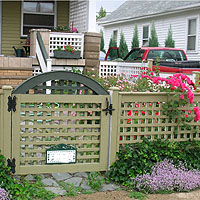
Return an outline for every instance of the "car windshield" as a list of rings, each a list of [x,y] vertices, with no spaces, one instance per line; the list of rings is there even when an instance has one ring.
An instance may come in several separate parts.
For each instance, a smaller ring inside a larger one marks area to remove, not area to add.
[[[160,59],[162,61],[182,61],[187,60],[184,53],[182,52],[184,51],[178,50],[150,50],[147,56],[147,59],[154,59],[152,60]]]
[[[134,49],[130,55],[126,58],[124,59],[127,61],[136,60],[141,61],[144,53],[146,51],[144,50],[138,49]]]

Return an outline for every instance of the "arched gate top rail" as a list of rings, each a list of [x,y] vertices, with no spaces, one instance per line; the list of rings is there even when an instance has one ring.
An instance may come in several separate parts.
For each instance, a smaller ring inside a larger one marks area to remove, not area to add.
[[[28,94],[32,93],[37,94],[68,94],[75,95],[73,94],[84,95],[90,94],[95,95],[108,95],[108,93],[99,83],[92,79],[84,75],[72,72],[66,71],[53,71],[49,72],[46,72],[30,78],[25,81],[13,90],[12,94]]]

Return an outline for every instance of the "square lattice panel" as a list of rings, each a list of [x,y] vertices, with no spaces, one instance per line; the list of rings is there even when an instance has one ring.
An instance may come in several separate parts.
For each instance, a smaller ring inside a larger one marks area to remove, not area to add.
[[[190,123],[191,127],[190,128],[186,128],[182,126],[177,126],[176,119],[170,119],[163,110],[162,106],[165,102],[162,101],[163,98],[159,99],[152,96],[149,101],[144,99],[147,99],[144,95],[138,94],[137,97],[133,96],[126,97],[125,95],[121,98],[119,114],[119,144],[123,144],[141,142],[144,137],[151,140],[160,139],[167,139],[175,141],[184,141],[190,139],[195,139],[200,140],[200,124],[195,122],[194,121]],[[190,112],[192,112],[192,107],[187,106],[189,107],[181,108],[180,109],[184,115],[190,115]],[[137,102],[133,100],[136,98]],[[130,100],[124,100],[128,98]],[[137,100],[140,99],[140,101]]]
[[[21,102],[20,127],[20,166],[35,165],[45,165],[46,148],[47,149],[57,144],[65,144],[72,145],[77,148],[77,163],[98,163],[100,159],[100,152],[101,130],[100,124],[101,124],[101,103],[70,103],[56,102],[58,103],[51,102],[47,103],[25,102]]]

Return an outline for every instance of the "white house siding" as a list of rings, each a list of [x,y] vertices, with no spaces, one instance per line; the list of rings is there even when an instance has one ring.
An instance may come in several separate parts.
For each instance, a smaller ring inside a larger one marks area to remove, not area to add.
[[[180,48],[185,50],[189,60],[200,60],[200,10],[194,10],[192,11],[187,11],[180,13],[157,17],[145,19],[129,22],[123,23],[104,26],[104,31],[105,49],[107,50],[108,48],[110,39],[112,34],[113,34],[113,30],[118,30],[118,38],[117,43],[119,47],[120,34],[121,30],[124,33],[125,39],[128,46],[129,50],[131,50],[131,41],[132,41],[135,24],[137,24],[138,28],[138,31],[140,46],[142,45],[142,31],[143,25],[149,24],[151,26],[153,21],[154,21],[157,34],[160,47],[164,47],[165,45],[165,41],[168,35],[168,30],[171,23],[173,35],[173,39],[175,40],[175,46],[176,48]],[[191,18],[189,17],[198,17],[197,21],[198,25],[198,32],[197,39],[198,43],[197,48],[197,52],[193,53],[186,51],[187,45],[187,18]]]
[[[87,30],[87,23],[88,17],[87,19],[88,7],[88,2],[87,0],[83,1],[77,0],[79,1],[70,1],[70,26],[71,26],[73,22],[73,26],[77,28],[79,32],[86,32]]]

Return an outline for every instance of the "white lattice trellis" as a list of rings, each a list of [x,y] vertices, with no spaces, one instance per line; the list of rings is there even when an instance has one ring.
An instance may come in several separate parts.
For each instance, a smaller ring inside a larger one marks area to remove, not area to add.
[[[130,63],[124,62],[106,61],[100,61],[99,72],[99,77],[115,76],[120,74],[123,73],[125,74],[127,78],[131,76],[131,74],[137,75],[141,72],[142,68],[147,67],[148,67],[148,63]]]
[[[78,33],[69,33],[55,32],[51,32],[50,35],[49,49],[49,53],[50,57],[52,57],[54,56],[54,52],[53,51],[59,47],[61,47],[64,51],[64,46],[69,45],[73,46],[75,49],[81,51],[81,56],[83,59],[84,43],[84,34]]]

